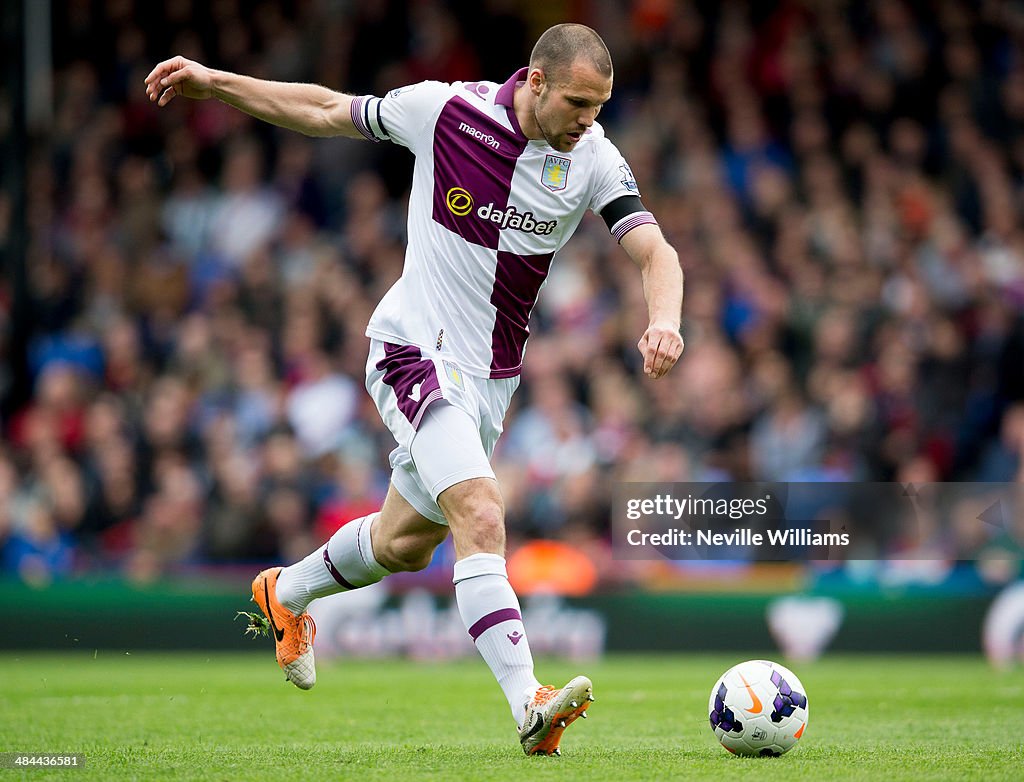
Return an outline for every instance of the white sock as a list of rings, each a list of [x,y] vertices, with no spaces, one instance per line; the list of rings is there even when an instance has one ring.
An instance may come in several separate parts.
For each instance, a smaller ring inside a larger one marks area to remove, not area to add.
[[[283,569],[277,581],[276,597],[284,606],[297,615],[302,613],[313,599],[365,586],[379,581],[391,573],[374,558],[371,542],[371,527],[380,514],[373,514],[352,520],[339,529],[324,545],[300,561]]]
[[[478,649],[504,692],[514,719],[519,726],[524,716],[525,693],[540,686],[534,674],[534,663],[522,620],[519,602],[507,578],[505,559],[497,554],[479,553],[458,561],[453,568],[457,604],[463,621]]]

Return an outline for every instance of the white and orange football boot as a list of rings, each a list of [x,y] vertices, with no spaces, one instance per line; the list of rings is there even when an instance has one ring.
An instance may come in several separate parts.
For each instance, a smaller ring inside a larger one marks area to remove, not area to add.
[[[272,633],[275,641],[277,662],[285,673],[287,679],[300,689],[307,690],[313,687],[316,681],[315,663],[312,645],[316,634],[316,626],[309,614],[305,612],[297,617],[276,599],[276,583],[282,568],[278,567],[260,572],[252,583],[252,598],[264,616],[253,614],[243,614],[249,617],[250,623],[248,630],[258,634],[265,632]]]
[[[564,730],[579,717],[586,718],[589,705],[594,701],[591,680],[585,676],[577,676],[559,690],[549,685],[539,687],[525,705],[525,718],[519,734],[524,752],[528,755],[561,755],[559,744]]]

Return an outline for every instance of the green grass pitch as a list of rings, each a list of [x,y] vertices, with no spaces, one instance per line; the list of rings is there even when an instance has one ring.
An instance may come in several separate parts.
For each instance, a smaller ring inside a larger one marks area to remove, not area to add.
[[[268,644],[263,655],[70,653],[66,654],[8,653],[0,656],[0,751],[86,753],[84,770],[0,770],[0,779],[355,780],[517,780],[823,780],[1024,779],[1024,671],[994,672],[978,657],[828,657],[814,664],[792,665],[808,690],[811,714],[806,734],[794,750],[780,759],[735,758],[719,746],[705,719],[708,694],[717,677],[739,656],[612,656],[599,663],[579,666],[540,660],[542,679],[559,684],[579,671],[594,679],[596,700],[587,721],[578,721],[564,734],[562,758],[527,758],[522,754],[504,700],[481,660],[446,664],[340,661],[320,666],[317,687],[302,693],[284,681]]]

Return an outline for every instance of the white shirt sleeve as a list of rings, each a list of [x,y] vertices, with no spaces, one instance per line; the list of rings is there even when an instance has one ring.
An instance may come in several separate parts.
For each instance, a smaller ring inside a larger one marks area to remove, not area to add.
[[[603,216],[615,240],[621,242],[623,236],[634,228],[644,224],[658,224],[652,213],[644,209],[639,199],[640,193],[634,176],[628,164],[613,143],[605,138],[600,138],[596,149],[595,184],[589,207],[594,213]],[[621,204],[615,206],[615,216],[601,214],[605,208],[625,196],[631,196],[624,209],[620,209]]]
[[[419,144],[430,141],[433,135],[422,132],[437,115],[441,108],[451,95],[451,85],[435,81],[426,81],[389,91],[384,97],[361,96],[354,99],[351,106],[351,115],[356,128],[367,138],[374,141],[391,141],[406,147],[415,153]]]
[[[606,205],[623,196],[640,196],[636,181],[629,166],[615,145],[606,138],[600,138],[596,145],[595,184],[589,207],[594,213],[599,214]]]

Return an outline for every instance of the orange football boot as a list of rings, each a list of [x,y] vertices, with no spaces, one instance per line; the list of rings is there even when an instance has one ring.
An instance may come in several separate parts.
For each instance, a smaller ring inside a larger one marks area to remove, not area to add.
[[[277,662],[286,674],[286,678],[299,688],[305,690],[312,688],[316,681],[315,663],[312,645],[316,634],[316,624],[307,612],[296,616],[276,599],[276,584],[282,568],[278,567],[260,572],[252,583],[252,593],[254,601],[268,621],[275,640]]]
[[[526,715],[519,733],[524,752],[528,755],[560,755],[559,743],[564,730],[579,717],[587,718],[587,709],[594,700],[591,680],[584,676],[577,676],[559,690],[549,685],[540,687],[526,704]]]

